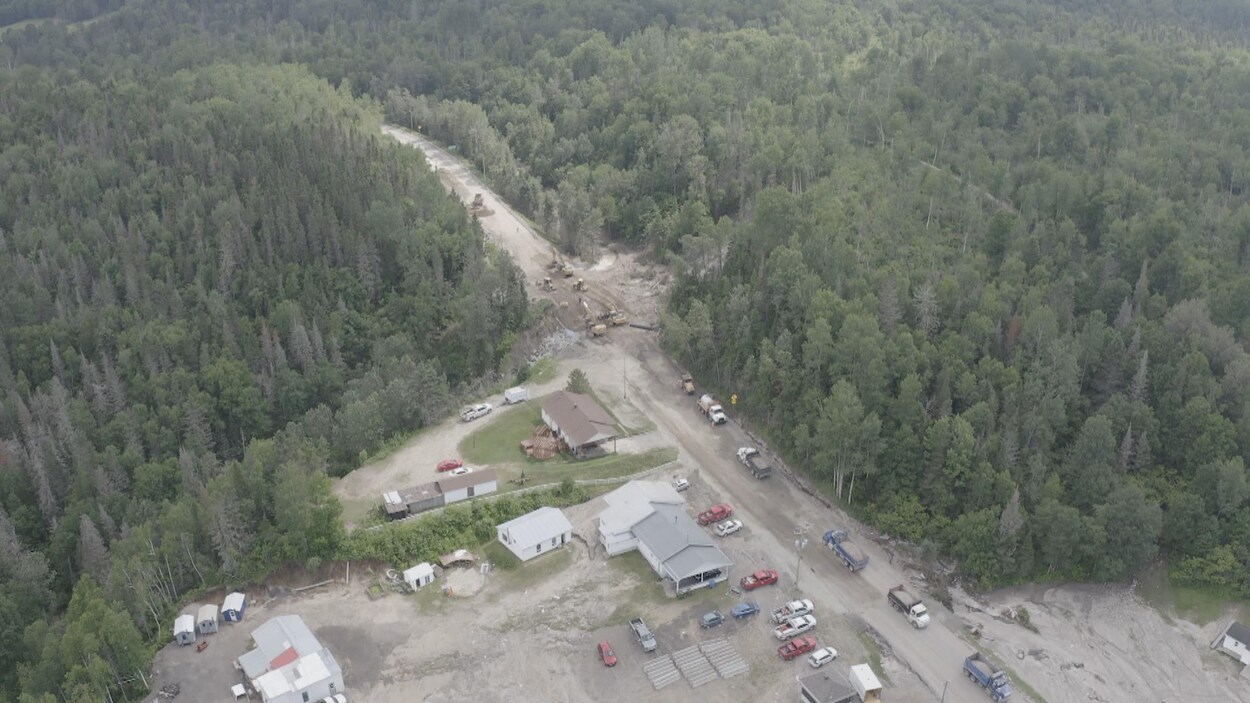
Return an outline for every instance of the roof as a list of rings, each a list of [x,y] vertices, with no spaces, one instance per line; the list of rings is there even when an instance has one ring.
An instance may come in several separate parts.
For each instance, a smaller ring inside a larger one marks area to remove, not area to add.
[[[713,542],[711,538],[678,505],[652,504],[654,512],[633,527],[634,534],[677,580],[716,569],[727,569],[733,563]]]
[[[238,662],[249,679],[255,679],[270,669],[283,665],[274,663],[286,658],[293,662],[296,657],[320,651],[324,648],[299,616],[285,615],[272,618],[254,630],[251,635],[256,647],[239,657]],[[294,655],[287,651],[293,649]]]
[[[457,476],[441,478],[436,481],[437,487],[442,493],[446,493],[491,482],[497,482],[498,478],[497,474],[492,468],[482,470],[476,470]]]
[[[610,439],[616,435],[615,420],[589,396],[561,390],[548,397],[542,404],[542,409],[557,425],[562,436],[571,447],[575,448]]]
[[[208,604],[200,607],[197,612],[196,621],[201,622],[211,620],[215,621],[217,619],[218,609],[216,605]]]
[[[177,617],[174,624],[174,633],[177,634],[184,632],[194,632],[195,626],[195,618],[190,614],[182,614]]]
[[[416,486],[389,492],[383,494],[384,502],[393,505],[406,505],[412,503],[431,499],[438,496],[439,490],[437,483],[427,483]]]
[[[850,687],[847,682],[836,679],[829,670],[824,670],[802,677],[797,677],[800,685],[817,703],[846,703],[850,701],[858,701],[858,696],[855,690]]]
[[[254,683],[257,689],[262,695],[262,700],[270,700],[289,693],[304,690],[330,677],[331,671],[323,657],[328,657],[328,653],[316,652],[286,663],[294,665],[274,669],[255,679]]]
[[[433,574],[433,567],[428,563],[423,562],[407,569],[403,573],[403,577],[405,581],[410,581],[419,579]]]
[[[1232,621],[1226,631],[1226,635],[1244,644],[1250,645],[1250,628],[1236,621]]]
[[[863,684],[865,690],[880,690],[882,686],[876,675],[868,664],[859,664],[851,666],[850,676],[857,679]]]
[[[550,507],[542,507],[532,512],[499,525],[498,530],[507,532],[513,543],[523,546],[527,546],[540,543],[553,537],[567,532],[571,532],[572,526],[563,512],[556,508]]]
[[[245,604],[245,595],[240,592],[233,592],[226,596],[223,603],[222,611],[240,611],[244,610]]]
[[[619,534],[627,531],[654,512],[653,503],[673,505],[681,505],[684,501],[669,483],[650,481],[632,481],[603,496],[603,500],[609,506],[599,514],[601,530],[608,534]]]
[[[453,552],[444,555],[439,559],[443,567],[448,567],[454,564],[463,562],[466,563],[471,563],[476,561],[477,557],[466,549],[458,549]]]

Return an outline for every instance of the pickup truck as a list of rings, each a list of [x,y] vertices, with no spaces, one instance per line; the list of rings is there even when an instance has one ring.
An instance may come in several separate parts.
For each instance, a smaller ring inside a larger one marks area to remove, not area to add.
[[[895,609],[904,614],[916,629],[923,629],[930,623],[930,617],[921,599],[909,593],[902,584],[889,590],[887,595],[888,603]]]
[[[814,613],[814,605],[811,600],[803,599],[790,602],[783,606],[772,611],[772,621],[779,624],[797,616],[808,615]]]
[[[792,660],[803,654],[813,651],[816,647],[817,643],[815,638],[811,636],[807,636],[797,638],[778,647],[778,653],[781,659],[788,661]]]
[[[709,420],[714,425],[721,425],[728,421],[722,407],[711,395],[705,394],[698,399],[698,405],[701,411]]]
[[[631,629],[642,647],[644,652],[651,652],[655,650],[657,646],[654,636],[641,618],[634,618],[628,622]]]
[[[733,509],[731,505],[727,504],[717,504],[698,515],[697,520],[699,525],[704,526],[727,519],[733,514]]]
[[[964,670],[969,679],[981,686],[996,703],[1001,703],[1011,696],[1012,690],[1006,673],[1000,670],[979,652],[974,652],[965,659]]]
[[[740,584],[743,589],[748,591],[756,589],[763,586],[774,584],[778,581],[779,575],[776,570],[768,569],[757,571],[750,575],[744,577],[740,580]]]
[[[491,413],[493,409],[492,405],[488,403],[481,403],[468,406],[462,410],[460,416],[462,421],[469,422],[485,416]]]
[[[823,540],[826,545],[837,554],[840,559],[852,572],[857,571],[867,566],[869,562],[869,558],[866,553],[853,542],[845,530],[831,530],[824,533]]]
[[[759,451],[752,447],[742,447],[737,450],[737,455],[739,462],[745,466],[755,478],[760,479],[768,478],[772,472],[772,468]]]
[[[774,630],[774,636],[779,640],[786,641],[798,635],[806,633],[813,629],[816,625],[816,620],[812,614],[794,617],[790,619],[778,626]]]

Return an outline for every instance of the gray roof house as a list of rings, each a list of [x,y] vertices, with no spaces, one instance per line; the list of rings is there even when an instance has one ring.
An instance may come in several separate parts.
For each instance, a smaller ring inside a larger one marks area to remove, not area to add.
[[[1250,664],[1250,628],[1236,621],[1232,621],[1226,629],[1223,635],[1217,641],[1218,647],[1224,652],[1237,659],[1244,665]]]
[[[300,617],[292,615],[274,617],[252,632],[255,647],[236,659],[236,667],[243,672],[264,703],[302,703],[309,700],[317,701],[344,691],[344,684],[341,668],[331,653],[322,646]]]
[[[566,391],[558,391],[543,401],[541,413],[543,422],[552,430],[555,435],[566,443],[575,455],[579,456],[588,450],[601,445],[618,437],[615,422],[611,415],[594,401],[590,396]]]
[[[796,676],[799,686],[800,700],[804,703],[859,703],[859,698],[855,690],[847,683],[845,679],[839,680],[827,668],[819,672],[800,677]]]

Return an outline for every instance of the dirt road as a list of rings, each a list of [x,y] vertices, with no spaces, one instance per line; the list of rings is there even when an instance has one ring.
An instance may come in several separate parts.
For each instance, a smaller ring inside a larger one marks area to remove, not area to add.
[[[856,531],[857,526],[839,511],[830,510],[780,476],[763,482],[752,479],[734,459],[735,448],[752,442],[736,422],[717,428],[709,426],[695,408],[694,401],[675,386],[680,371],[661,349],[654,333],[623,328],[611,331],[609,341],[583,345],[576,360],[597,387],[616,388],[657,424],[661,432],[672,436],[680,452],[679,460],[698,471],[701,478],[733,502],[738,514],[759,538],[758,562],[739,559],[734,570],[740,574],[756,567],[780,568],[790,589],[798,577],[802,592],[871,629],[887,650],[887,654],[916,675],[925,689],[913,691],[905,682],[891,692],[891,700],[984,701],[984,693],[962,675],[962,660],[974,647],[964,640],[965,619],[931,603],[934,622],[924,631],[914,631],[905,619],[887,606],[885,594],[889,588],[908,581],[909,574],[891,562],[890,556],[867,539],[856,540],[871,557],[870,567],[859,573],[849,573],[820,542],[824,531],[836,526]],[[388,126],[383,131],[398,140],[421,149],[448,187],[467,203],[479,192],[493,214],[480,220],[492,242],[510,252],[531,280],[542,278],[552,248],[457,159],[424,137]],[[1038,680],[1026,679],[1051,703],[1074,703],[1091,700],[1119,701],[1117,697],[1061,677],[1043,676],[1039,667],[1024,668],[1019,661],[999,651],[1008,665],[1038,676]],[[586,282],[610,298],[622,301],[627,312],[653,314],[654,299],[641,300],[638,308],[626,282],[636,283],[642,274],[608,271],[619,262],[585,268]],[[1191,694],[1210,688],[1213,701],[1226,687],[1211,688],[1200,667],[1184,678]],[[1124,678],[1109,671],[1090,671],[1091,686],[1114,686]],[[809,541],[802,554],[801,569],[796,575],[796,531],[802,531]],[[1068,633],[1056,625],[1050,637],[1051,651],[1058,651]],[[1139,693],[1154,690],[1150,673],[1135,680]],[[1116,665],[1131,668],[1134,663],[1126,653]],[[1018,686],[1014,700],[1032,700]],[[1154,676],[1170,680],[1174,673],[1162,670]]]

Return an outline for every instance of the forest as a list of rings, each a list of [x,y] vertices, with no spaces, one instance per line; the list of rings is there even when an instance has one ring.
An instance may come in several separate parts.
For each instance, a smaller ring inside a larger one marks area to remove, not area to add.
[[[0,700],[42,703],[141,697],[143,670],[184,594],[349,553],[328,483],[390,439],[446,415],[461,389],[495,373],[527,318],[523,282],[513,264],[493,251],[416,155],[388,147],[376,134],[383,118],[457,145],[483,175],[570,253],[592,253],[605,239],[642,250],[679,274],[664,321],[664,345],[710,387],[739,396],[738,412],[797,468],[875,528],[956,560],[964,577],[981,587],[1036,580],[1124,580],[1162,562],[1176,582],[1250,598],[1250,206],[1250,7],[1232,0],[968,0],[746,3],[741,0],[502,0],[14,2],[1,4],[0,73],[0,589]]]

